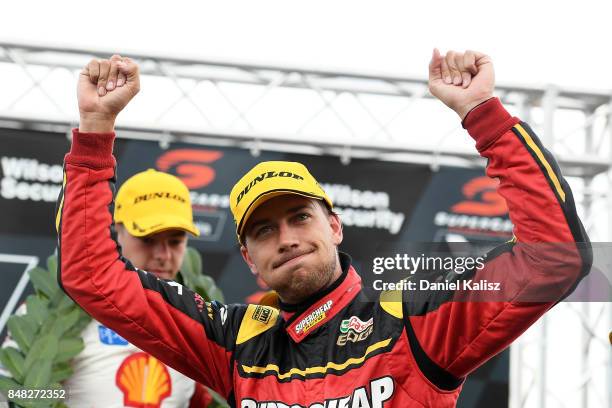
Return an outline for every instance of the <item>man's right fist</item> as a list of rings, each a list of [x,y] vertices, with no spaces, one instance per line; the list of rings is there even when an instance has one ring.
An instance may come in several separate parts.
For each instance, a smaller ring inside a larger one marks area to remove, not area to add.
[[[489,57],[477,51],[456,52],[450,51],[444,56],[435,48],[429,67],[429,89],[432,94],[452,109],[464,120],[469,111],[493,96],[495,80],[493,65]]]
[[[119,113],[140,90],[140,82],[138,66],[129,58],[114,55],[108,60],[91,60],[80,73],[77,90],[77,94],[80,116],[80,132],[108,132],[113,131],[116,117]]]

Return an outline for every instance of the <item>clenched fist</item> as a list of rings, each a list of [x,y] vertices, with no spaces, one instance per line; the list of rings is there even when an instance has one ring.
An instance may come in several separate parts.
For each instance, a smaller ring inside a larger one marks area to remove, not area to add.
[[[113,132],[115,119],[119,113],[140,90],[140,82],[138,66],[129,58],[113,55],[109,60],[92,60],[84,67],[79,76],[77,93],[80,116],[80,122],[79,131],[84,132]]]
[[[432,58],[429,67],[429,89],[432,94],[457,113],[463,120],[470,110],[493,96],[494,82],[494,69],[490,58],[484,54],[474,51],[467,51],[463,53],[451,51],[442,56],[438,50],[434,49]]]

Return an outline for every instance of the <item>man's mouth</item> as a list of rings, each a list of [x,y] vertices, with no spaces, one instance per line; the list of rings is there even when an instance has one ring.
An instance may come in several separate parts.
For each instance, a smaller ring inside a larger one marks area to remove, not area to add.
[[[170,272],[162,270],[156,269],[147,270],[152,273],[161,279],[172,279],[172,275]]]
[[[314,252],[314,249],[311,250],[298,252],[286,255],[282,257],[272,265],[274,269],[278,268],[313,252]]]

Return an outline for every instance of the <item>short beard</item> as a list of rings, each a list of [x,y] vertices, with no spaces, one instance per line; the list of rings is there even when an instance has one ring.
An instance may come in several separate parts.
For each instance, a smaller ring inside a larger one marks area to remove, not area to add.
[[[333,279],[336,269],[339,264],[338,252],[334,249],[333,256],[331,256],[328,262],[324,263],[320,269],[314,271],[310,274],[302,279],[294,280],[282,290],[278,291],[280,297],[285,303],[294,304],[300,303],[317,293],[327,288],[333,283]]]

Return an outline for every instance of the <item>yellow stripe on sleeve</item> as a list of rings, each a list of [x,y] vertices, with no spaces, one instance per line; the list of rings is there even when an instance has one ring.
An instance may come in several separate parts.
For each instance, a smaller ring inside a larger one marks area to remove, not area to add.
[[[519,123],[514,126],[517,129],[527,144],[534,152],[539,160],[543,165],[559,196],[564,203],[565,201],[565,193],[562,188],[558,178],[549,163],[544,156],[541,150],[537,145],[532,138],[528,133]]]
[[[61,218],[61,214],[63,209],[64,199],[66,180],[66,175],[65,170],[63,176],[62,194],[61,199],[56,216],[55,224],[56,226],[56,232],[59,233],[60,224]]]

